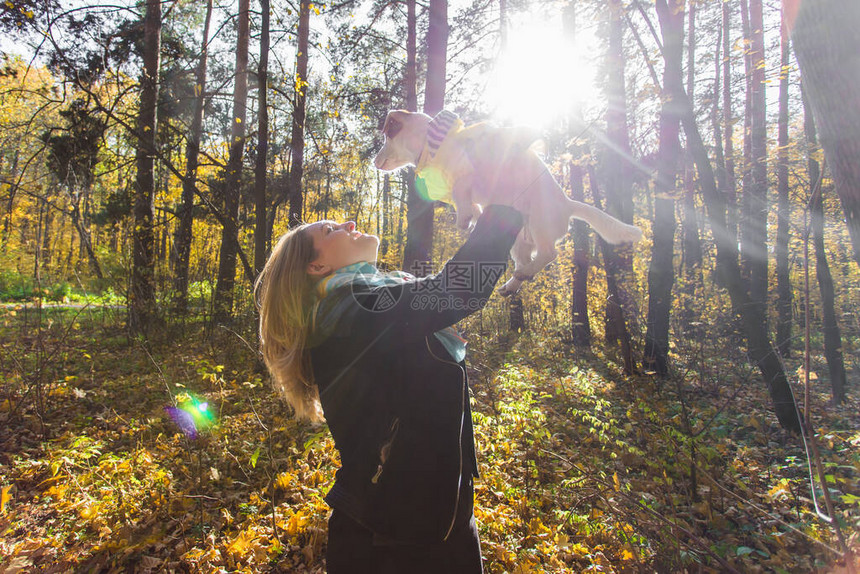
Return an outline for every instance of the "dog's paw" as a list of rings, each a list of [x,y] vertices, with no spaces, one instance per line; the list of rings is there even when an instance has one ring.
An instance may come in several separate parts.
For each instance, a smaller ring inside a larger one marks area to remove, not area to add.
[[[515,291],[508,290],[505,286],[501,286],[497,291],[501,296],[507,298],[513,296],[515,293]]]
[[[523,282],[521,279],[511,278],[496,291],[503,297],[509,297],[517,293],[519,289]]]

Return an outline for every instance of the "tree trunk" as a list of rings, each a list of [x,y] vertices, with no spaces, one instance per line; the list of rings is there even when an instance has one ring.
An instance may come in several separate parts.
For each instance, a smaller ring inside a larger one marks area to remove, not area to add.
[[[763,17],[762,0],[750,0],[751,52],[752,77],[751,82],[751,131],[750,135],[751,163],[751,185],[749,221],[749,242],[750,294],[753,301],[763,306],[762,315],[766,318],[768,283],[767,221],[768,209],[767,193],[768,189],[765,74]]]
[[[268,109],[267,102],[268,80],[268,62],[270,38],[270,0],[260,0],[260,7],[262,15],[260,37],[260,54],[258,68],[258,134],[257,153],[255,169],[255,227],[254,232],[255,246],[254,265],[255,277],[259,275],[265,264],[268,254],[268,247],[267,218],[266,214],[267,204],[266,192],[267,186],[268,136]]]
[[[589,237],[587,224],[580,220],[574,219],[572,226],[573,256],[571,296],[571,336],[573,345],[578,348],[588,348],[591,344],[591,333],[588,306],[588,274],[590,265],[589,254]],[[571,151],[573,158],[569,163],[569,179],[571,191],[571,198],[577,201],[585,202],[583,156],[587,154],[583,145],[575,145]],[[571,41],[575,41],[577,32],[576,3],[571,1],[563,10],[563,28],[565,36]],[[571,116],[569,127],[569,136],[574,136],[583,129],[584,124],[582,111],[579,106]],[[502,44],[506,43],[506,16],[501,16]],[[500,6],[505,7],[505,0],[500,0]],[[574,69],[566,73],[577,73]]]
[[[218,278],[214,295],[214,308],[213,321],[222,323],[228,321],[232,313],[237,254],[239,249],[238,240],[238,221],[241,190],[242,161],[245,139],[245,123],[247,112],[248,53],[249,35],[249,0],[239,0],[238,27],[231,135],[228,162],[225,170],[223,186],[224,208],[224,222],[220,248]]]
[[[508,27],[507,0],[499,0],[499,21],[500,43],[501,52],[505,50],[507,46],[508,36],[507,25]],[[568,6],[572,9],[576,4],[572,2]]]
[[[168,254],[168,223],[167,212],[162,210],[158,216],[159,222],[159,238],[160,242],[159,247],[159,260],[163,263],[169,263]],[[167,181],[163,181],[162,180],[163,189],[167,189]]]
[[[614,323],[613,329],[620,334],[619,339],[623,363],[623,373],[631,376],[635,370],[630,337],[626,324],[617,286],[617,274],[618,264],[615,252],[602,238],[598,238],[604,260],[608,294],[607,301],[608,315]],[[588,170],[590,183],[595,206],[602,210],[602,197],[593,168],[589,166]]]
[[[92,241],[89,231],[80,209],[80,195],[70,190],[69,193],[69,200],[71,205],[70,214],[74,227],[78,233],[79,243],[79,252],[82,257],[85,252],[91,271],[95,274],[98,279],[103,279],[101,268],[93,248]]]
[[[520,333],[526,330],[527,327],[524,314],[524,310],[521,295],[517,293],[509,299],[508,303],[509,307],[509,328],[511,332]]]
[[[408,188],[407,181],[401,178],[400,183],[401,190],[398,211],[398,224],[396,238],[396,244],[400,246],[403,242],[403,225],[406,218],[406,213],[405,213],[408,195]]]
[[[655,212],[652,254],[648,277],[649,297],[644,359],[644,368],[664,377],[668,374],[669,320],[672,301],[672,287],[674,282],[673,249],[675,225],[673,196],[680,152],[679,129],[681,106],[678,94],[683,92],[682,75],[684,0],[657,0],[656,6],[663,39],[664,72],[663,79],[662,109],[660,117],[657,177],[655,184]]]
[[[608,105],[606,118],[607,124],[607,135],[610,141],[608,164],[613,167],[607,171],[606,184],[606,194],[607,210],[616,217],[627,223],[633,223],[633,198],[631,185],[630,164],[631,151],[627,123],[627,108],[625,74],[625,58],[623,48],[624,24],[623,6],[621,0],[609,0],[610,22],[609,48],[607,58],[607,93]],[[628,250],[623,256],[623,265],[632,269],[632,257]]]
[[[738,231],[737,194],[735,170],[733,132],[734,119],[732,110],[731,77],[731,59],[732,49],[730,19],[730,2],[722,2],[723,53],[723,80],[722,87],[723,109],[723,116],[725,147],[724,155],[725,159],[725,187],[720,187],[720,192],[724,195],[727,208],[727,220],[726,233],[736,238]]]
[[[742,278],[747,282],[750,276],[752,239],[750,235],[750,227],[752,187],[751,169],[752,147],[751,133],[752,129],[752,79],[753,75],[752,64],[752,43],[750,27],[749,9],[748,0],[740,0],[743,41],[745,91],[744,114],[743,149],[741,161],[741,193],[738,210],[738,227]]]
[[[627,123],[627,106],[625,80],[625,60],[623,48],[624,24],[624,10],[621,0],[609,0],[610,27],[607,60],[607,97],[608,103],[606,116],[608,145],[604,151],[606,207],[609,213],[627,223],[633,223],[633,208],[630,166],[631,151]],[[622,306],[629,306],[629,297],[624,286],[632,274],[632,247],[628,245],[606,247],[616,252],[613,258],[619,275],[615,278],[617,283],[619,302]],[[618,343],[622,334],[614,328],[624,323],[609,315],[616,312],[613,306],[607,306],[605,338],[607,344],[613,345]]]
[[[423,111],[433,117],[443,109],[446,84],[446,73],[447,47],[449,32],[447,17],[447,0],[429,0],[428,27],[426,43],[427,55],[427,70]]]
[[[8,244],[11,227],[14,202],[18,186],[18,177],[19,151],[17,148],[14,153],[11,170],[9,178],[9,193],[3,225],[2,246],[4,254],[8,248]]]
[[[417,276],[426,275],[429,270],[430,252],[432,245],[432,203],[422,199],[416,190],[414,168],[410,166],[405,172],[407,235],[403,256],[403,267]],[[406,110],[417,111],[417,29],[416,0],[407,0],[407,43],[406,66],[404,81]],[[422,242],[422,238],[427,235],[426,230],[421,231],[422,226],[427,227],[427,211],[430,215],[430,247]],[[402,233],[403,204],[401,204],[401,219],[398,235]]]
[[[156,314],[156,302],[154,282],[155,267],[153,226],[154,174],[155,139],[157,130],[157,118],[161,33],[161,4],[159,0],[147,0],[144,24],[144,45],[143,52],[144,68],[141,80],[140,107],[137,128],[139,141],[136,156],[137,172],[135,186],[134,209],[133,260],[129,307],[129,328],[132,334],[146,335],[155,324]]]
[[[723,61],[729,59],[729,54],[723,55],[722,49],[723,41],[728,32],[723,26],[722,20],[718,30],[718,40],[714,57],[714,80],[711,107],[711,125],[714,136],[714,152],[716,168],[715,172],[717,188],[725,195],[727,187],[727,170],[722,131],[723,127],[720,121],[721,87],[721,77]],[[692,158],[687,145],[687,156],[692,163]],[[692,93],[688,76],[688,94]],[[690,168],[695,169],[694,162]]]
[[[783,0],[786,18],[792,31],[792,41],[819,132],[821,144],[834,178],[837,193],[841,200],[853,246],[854,259],[860,266],[860,160],[860,63],[860,4],[855,0],[819,0],[815,2],[800,2],[796,0]]]
[[[804,124],[808,148],[808,171],[812,194],[810,205],[812,230],[816,261],[816,272],[822,303],[823,328],[825,352],[825,356],[828,366],[832,392],[833,403],[841,403],[845,398],[846,373],[843,360],[841,334],[836,312],[834,286],[827,259],[824,236],[823,189],[821,182],[821,170],[816,157],[818,153],[815,125],[805,89],[802,92],[804,108]]]
[[[702,268],[703,256],[696,202],[696,181],[695,166],[688,146],[685,148],[684,180],[685,186],[683,208],[683,228],[682,267],[684,279],[680,291],[682,301],[679,312],[680,320],[684,330],[683,337],[699,339],[702,337],[699,308],[701,299],[697,294],[702,292],[704,279]],[[717,47],[715,55],[715,76],[711,117],[715,143],[714,147],[717,170],[717,183],[720,189],[725,189],[725,163],[723,155],[718,113],[721,43],[722,28],[717,29]],[[694,101],[696,53],[696,4],[691,1],[688,14],[687,45],[688,49],[686,78],[687,92]]]
[[[416,0],[406,0],[407,8],[407,25],[406,66],[404,80],[404,93],[406,107],[408,111],[417,111],[417,29]]]
[[[291,137],[291,160],[289,174],[290,203],[288,225],[293,228],[303,221],[303,195],[302,182],[304,162],[304,138],[306,114],[306,102],[308,83],[308,64],[310,0],[300,0],[300,7],[297,43],[297,52],[295,86],[295,101],[293,113]]]
[[[778,194],[778,222],[776,246],[777,294],[778,292],[777,308],[778,314],[775,343],[782,357],[786,358],[790,357],[792,330],[792,293],[790,277],[790,268],[788,248],[790,232],[791,207],[789,194],[788,121],[789,51],[787,31],[783,25],[781,37],[781,64],[778,121],[778,156],[777,160]]]
[[[511,331],[518,333],[524,331],[527,327],[524,314],[524,308],[522,298],[522,291],[517,291],[508,298],[509,316],[509,327]],[[505,0],[500,0],[499,9],[500,9],[499,26],[500,44],[501,50],[505,50],[508,42],[507,27],[507,21],[508,17],[507,10],[507,4]],[[575,5],[571,2],[571,9]]]
[[[776,415],[781,425],[792,432],[800,432],[800,424],[791,390],[783,367],[769,339],[762,307],[752,302],[741,274],[738,259],[737,239],[726,232],[726,199],[717,189],[713,171],[703,140],[696,124],[692,106],[683,92],[683,109],[682,123],[699,175],[708,216],[717,247],[717,265],[716,274],[729,293],[734,311],[742,321],[745,331],[750,359],[757,365],[771,397]]]
[[[446,67],[448,34],[447,11],[447,0],[429,0],[429,20],[426,40],[427,58],[427,68],[423,112],[433,117],[443,109],[446,80]],[[409,191],[407,201],[407,237],[404,255],[404,268],[418,275],[425,275],[431,268],[434,214],[434,202],[425,200],[419,196],[414,187],[414,172],[410,170],[407,176],[409,180]]]
[[[572,274],[572,339],[574,347],[585,348],[591,346],[591,334],[588,310],[588,294],[587,290],[589,266],[589,245],[587,224],[583,221],[575,219],[573,223],[573,238],[574,248]],[[571,162],[570,171],[571,198],[577,201],[584,202],[583,167],[577,163]]]
[[[36,227],[36,235],[34,243],[34,251],[33,274],[34,282],[37,286],[41,285],[41,266],[42,244],[42,231],[44,216],[45,212],[49,210],[43,202],[39,202],[37,209],[38,213]]]
[[[684,265],[688,281],[685,285],[690,293],[694,292],[696,279],[701,277],[702,253],[695,203],[695,171],[690,152],[686,149],[684,171],[685,193],[683,206],[684,212],[683,234],[684,238]],[[690,2],[688,17],[687,45],[688,49],[687,64],[687,93],[691,100],[695,99],[694,93],[696,32],[695,24],[696,6],[695,2]]]
[[[383,176],[382,189],[382,210],[383,214],[382,222],[380,246],[380,257],[383,258],[387,255],[392,231],[391,227],[391,187],[390,174],[386,172]]]
[[[46,207],[45,212],[44,230],[42,238],[42,242],[41,255],[43,268],[47,269],[51,262],[52,256],[51,241],[51,237],[53,218],[53,208],[46,203],[48,202],[44,202]]]
[[[206,14],[204,23],[200,57],[195,75],[195,97],[193,105],[193,115],[185,151],[186,161],[186,168],[182,186],[182,202],[179,214],[179,222],[175,236],[175,295],[174,308],[177,313],[186,313],[187,307],[190,256],[193,239],[193,212],[200,144],[203,123],[208,57],[209,34],[213,4],[212,0],[207,0]]]

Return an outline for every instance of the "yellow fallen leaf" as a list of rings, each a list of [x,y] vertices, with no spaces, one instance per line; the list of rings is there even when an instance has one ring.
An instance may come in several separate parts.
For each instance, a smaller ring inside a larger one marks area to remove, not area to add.
[[[276,477],[275,484],[276,488],[287,489],[294,479],[293,475],[287,472],[283,472]]]
[[[242,556],[248,549],[255,537],[253,533],[248,530],[243,530],[233,541],[233,542],[228,545],[227,550],[230,554]]]
[[[0,514],[4,514],[7,503],[11,500],[11,495],[10,493],[11,485],[5,486],[0,491]]]
[[[628,560],[632,560],[634,557],[633,553],[626,549],[623,549],[621,553],[621,559],[626,561]]]

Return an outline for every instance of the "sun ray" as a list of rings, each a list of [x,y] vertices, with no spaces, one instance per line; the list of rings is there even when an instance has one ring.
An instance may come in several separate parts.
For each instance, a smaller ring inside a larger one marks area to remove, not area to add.
[[[489,83],[486,98],[494,119],[501,122],[545,129],[561,118],[570,115],[578,107],[587,107],[598,100],[595,84],[596,68],[593,37],[580,32],[575,40],[564,36],[560,18],[548,18],[546,14],[525,14],[512,22],[506,47],[499,57]]]

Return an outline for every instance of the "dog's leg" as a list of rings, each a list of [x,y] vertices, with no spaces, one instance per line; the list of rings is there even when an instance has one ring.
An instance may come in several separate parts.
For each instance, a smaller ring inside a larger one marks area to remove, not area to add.
[[[522,265],[516,264],[513,277],[500,288],[499,292],[504,296],[508,296],[517,292],[523,282],[530,280],[538,273],[553,261],[557,256],[557,251],[554,245],[539,247],[534,259]]]
[[[539,246],[535,257],[518,271],[524,277],[530,279],[553,261],[557,256],[557,250],[553,244],[547,245]]]
[[[472,217],[471,200],[471,178],[462,178],[455,182],[452,191],[452,197],[456,210],[456,224],[459,229],[467,229]]]
[[[464,230],[470,228],[481,214],[481,208],[473,202],[473,193],[472,189],[473,177],[462,177],[455,182],[452,191],[452,199],[456,208],[457,216],[456,223],[457,227]]]
[[[566,216],[565,207],[567,200],[561,188],[539,160],[535,158],[534,167],[541,170],[539,176],[535,178],[532,192],[528,200],[529,210],[528,225],[524,228],[525,238],[529,244],[530,250],[524,258],[524,251],[514,255],[515,263],[514,282],[510,285],[512,289],[524,281],[531,279],[553,261],[557,256],[556,244],[567,232],[570,218]]]
[[[519,289],[523,282],[532,278],[531,274],[524,272],[524,269],[531,265],[535,246],[531,239],[531,234],[527,234],[527,228],[524,227],[511,250],[511,255],[514,262],[514,268],[513,277],[510,279],[498,290],[499,294],[506,297],[515,294]]]

